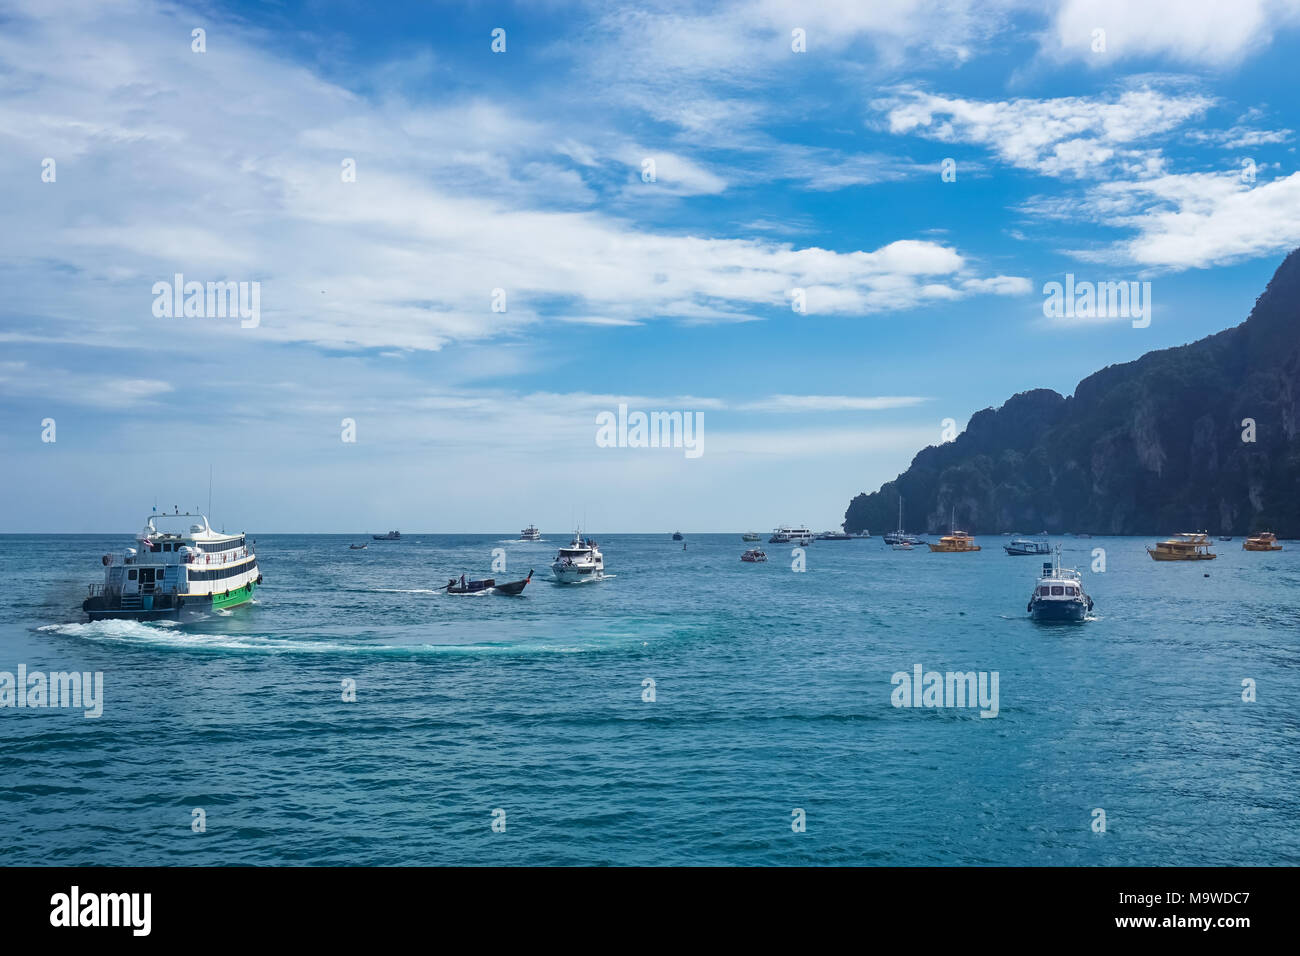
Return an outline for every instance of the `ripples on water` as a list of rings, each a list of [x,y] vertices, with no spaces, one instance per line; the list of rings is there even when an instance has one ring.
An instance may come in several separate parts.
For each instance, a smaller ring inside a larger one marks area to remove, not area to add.
[[[559,588],[547,579],[557,540],[529,544],[487,536],[420,536],[349,552],[349,536],[259,536],[265,584],[255,605],[185,623],[85,622],[78,609],[85,584],[100,577],[97,557],[126,537],[0,537],[0,571],[27,581],[0,611],[0,669],[103,671],[104,717],[90,721],[78,711],[0,710],[5,787],[0,792],[2,863],[717,864],[1297,864],[1297,595],[1300,549],[1256,555],[1224,542],[1214,563],[1155,564],[1143,552],[1148,539],[1066,540],[1066,562],[1087,569],[1095,546],[1107,549],[1107,573],[1084,572],[1096,619],[1078,627],[1038,627],[1023,613],[1039,561],[1005,556],[995,536],[975,555],[890,552],[878,540],[816,543],[807,550],[807,573],[792,573],[786,550],[772,544],[767,565],[742,565],[740,535],[687,536],[687,551],[664,536],[599,536],[612,577],[595,585]],[[894,709],[891,675],[920,663],[928,670],[999,671],[999,717],[981,720],[974,710]],[[453,575],[485,576],[495,547],[508,551],[507,581],[537,571],[523,596],[449,596],[434,589]],[[192,808],[206,809],[207,833],[190,832]],[[1093,808],[1106,809],[1108,833],[1090,831]],[[1241,702],[1242,679],[1257,681],[1259,701]],[[507,832],[491,832],[491,810],[507,810]],[[791,832],[791,810],[807,811],[807,833]],[[356,680],[357,702],[341,701],[342,680]],[[642,702],[644,679],[655,680],[656,702]]]

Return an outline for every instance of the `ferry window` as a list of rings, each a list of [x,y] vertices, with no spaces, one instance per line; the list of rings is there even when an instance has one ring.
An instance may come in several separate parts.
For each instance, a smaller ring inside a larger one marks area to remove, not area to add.
[[[128,573],[128,579],[133,581],[137,580],[137,569],[130,569]]]
[[[1039,594],[1042,596],[1047,596],[1050,592],[1050,588],[1046,586],[1039,587]]]
[[[1052,594],[1055,596],[1061,596],[1064,592],[1064,588],[1061,586],[1053,586],[1051,589]]]
[[[1076,596],[1076,589],[1073,587],[1066,587],[1066,594],[1069,596]]]

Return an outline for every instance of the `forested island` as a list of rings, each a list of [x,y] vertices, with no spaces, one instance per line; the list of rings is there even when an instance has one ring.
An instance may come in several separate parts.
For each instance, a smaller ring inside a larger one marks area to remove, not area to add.
[[[954,509],[956,526],[973,533],[1034,532],[1156,535],[1191,530],[1236,535],[1267,529],[1286,539],[1300,535],[1300,249],[1286,257],[1244,323],[1187,345],[1149,353],[1132,362],[1107,367],[1081,381],[1070,398],[1046,388],[1015,394],[999,408],[979,411],[955,440],[919,451],[906,471],[874,492],[857,494],[848,505],[843,526],[846,531],[895,528],[901,493],[907,530],[946,533]]]

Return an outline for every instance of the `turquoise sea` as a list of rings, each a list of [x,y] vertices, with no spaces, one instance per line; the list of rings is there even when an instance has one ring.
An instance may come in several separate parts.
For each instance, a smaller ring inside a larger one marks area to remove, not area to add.
[[[1221,542],[1217,561],[1157,565],[1143,551],[1155,538],[1063,538],[1065,564],[1080,567],[1096,605],[1094,619],[1080,625],[1034,625],[1024,611],[1041,559],[1004,555],[1005,537],[983,536],[979,554],[893,553],[878,539],[815,543],[806,549],[806,571],[793,571],[790,547],[764,544],[770,563],[743,565],[740,533],[697,535],[600,535],[609,578],[567,588],[550,583],[549,563],[566,533],[530,545],[502,535],[418,535],[348,551],[367,536],[252,535],[265,579],[255,604],[184,624],[85,623],[79,607],[87,584],[101,579],[100,554],[129,545],[131,536],[0,536],[0,572],[9,585],[0,613],[0,670],[103,672],[103,717],[87,720],[80,710],[0,708],[0,864],[1025,864],[1300,864],[1300,627],[1300,545],[1261,555]],[[976,709],[892,707],[893,673],[923,670],[998,672],[998,716],[981,719]],[[446,595],[433,590],[461,571],[485,577],[501,547],[510,580],[537,571],[522,597]],[[1105,549],[1105,572],[1091,571],[1095,548]],[[356,702],[343,701],[342,681],[355,680]],[[204,811],[206,832],[193,832],[194,809]],[[1254,681],[1256,701],[1243,702],[1243,681]],[[1105,811],[1105,833],[1094,832],[1095,810]],[[504,810],[505,832],[493,830],[494,810]],[[793,831],[796,809],[804,811],[806,832]]]

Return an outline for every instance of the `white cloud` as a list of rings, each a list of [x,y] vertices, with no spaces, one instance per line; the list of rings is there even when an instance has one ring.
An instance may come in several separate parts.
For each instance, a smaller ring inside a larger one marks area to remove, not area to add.
[[[1200,117],[1215,101],[1200,94],[1172,95],[1151,87],[1128,90],[1112,98],[1091,97],[1023,98],[1000,101],[982,101],[936,95],[909,88],[875,102],[876,108],[886,112],[889,131],[897,135],[912,134],[947,143],[966,143],[985,147],[1005,163],[1053,177],[1084,177],[1104,173],[1149,174],[1160,170],[1162,162],[1151,141],[1190,120]]]
[[[1234,65],[1268,45],[1277,32],[1295,27],[1300,20],[1300,0],[1188,0],[1065,0],[1060,4],[1053,24],[1044,39],[1042,52],[1102,66],[1121,60],[1154,55],[1185,64],[1204,64],[1219,67]],[[1105,52],[1094,52],[1093,30],[1105,30]]]
[[[1300,245],[1300,173],[1268,181],[1244,182],[1240,169],[1224,172],[1170,174],[1139,181],[1119,181],[1094,185],[1082,196],[1037,197],[1020,207],[1029,214],[1046,219],[1092,223],[1135,233],[1129,238],[1070,252],[1083,260],[1133,263],[1155,270],[1179,270],[1225,264],[1247,258],[1278,254]]]
[[[262,326],[248,331],[211,320],[173,321],[161,330],[171,347],[233,335],[342,348],[438,349],[444,345],[514,335],[553,316],[596,324],[636,323],[664,317],[693,322],[752,320],[766,310],[788,308],[790,288],[815,288],[813,312],[852,314],[892,311],[991,291],[964,255],[935,241],[901,240],[867,251],[837,252],[764,240],[669,234],[593,208],[580,172],[562,163],[584,164],[615,149],[608,141],[583,145],[573,131],[489,102],[447,100],[432,110],[389,99],[378,105],[246,42],[239,31],[212,20],[207,54],[189,52],[190,15],[142,0],[124,0],[116,8],[76,7],[76,16],[15,15],[0,43],[0,68],[14,79],[0,90],[0,178],[9,183],[33,180],[30,157],[51,155],[59,162],[58,182],[17,191],[0,244],[13,310],[75,325],[85,340],[139,330],[150,318],[151,284],[178,271],[195,280],[260,281]],[[659,174],[693,192],[716,192],[726,184],[699,162],[668,152]],[[356,182],[341,181],[343,159],[356,159]],[[491,311],[492,291],[506,290],[507,312]]]

